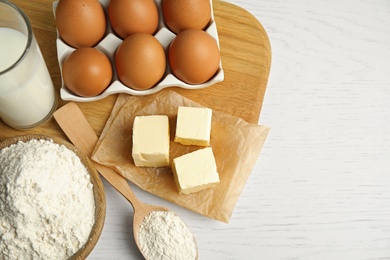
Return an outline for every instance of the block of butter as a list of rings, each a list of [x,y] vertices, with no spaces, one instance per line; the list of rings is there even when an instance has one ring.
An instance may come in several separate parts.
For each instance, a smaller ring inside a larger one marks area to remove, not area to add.
[[[170,141],[169,128],[169,121],[167,115],[151,115],[149,116],[136,116],[134,120],[133,129],[133,140],[132,155],[135,165],[139,167],[161,167],[169,165],[169,145]]]
[[[220,182],[215,159],[213,152],[211,147],[207,147],[181,156],[173,159],[172,168],[174,175],[174,179],[177,187],[180,194],[188,194],[192,193],[208,188],[213,187]]]
[[[212,110],[208,108],[190,107],[186,107],[180,106],[178,109],[177,121],[175,137],[174,141],[180,143],[184,145],[188,145],[207,146],[210,144],[210,137],[212,117]]]

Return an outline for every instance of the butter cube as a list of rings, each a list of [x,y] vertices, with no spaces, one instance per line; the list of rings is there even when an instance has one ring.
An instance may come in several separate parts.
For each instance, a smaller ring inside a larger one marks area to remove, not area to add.
[[[174,141],[180,143],[184,145],[188,145],[207,146],[210,144],[210,138],[212,115],[212,110],[208,108],[186,107],[180,106],[178,109],[177,121],[175,137]]]
[[[169,146],[170,142],[169,129],[169,121],[167,115],[152,115],[150,116],[136,116],[134,120],[133,129],[133,140],[132,155],[135,165],[139,167],[161,167],[169,165]]]
[[[180,194],[188,194],[192,193],[208,188],[213,187],[220,182],[218,173],[216,163],[213,152],[211,147],[208,147],[183,155],[174,159],[172,164],[172,168],[174,175],[174,179],[177,187]]]

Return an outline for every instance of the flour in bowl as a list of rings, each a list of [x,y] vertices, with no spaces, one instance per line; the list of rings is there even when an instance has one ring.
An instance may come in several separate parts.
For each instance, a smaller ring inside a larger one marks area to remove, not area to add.
[[[92,185],[89,173],[76,154],[64,146],[48,140],[41,140],[33,139],[26,142],[22,141],[0,150],[0,259],[67,259],[80,249],[87,241],[95,220],[95,204]]]

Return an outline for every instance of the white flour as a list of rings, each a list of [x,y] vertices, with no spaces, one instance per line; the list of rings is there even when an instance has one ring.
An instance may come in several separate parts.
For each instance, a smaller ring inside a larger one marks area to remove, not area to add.
[[[196,259],[197,255],[197,245],[191,232],[181,219],[172,212],[159,211],[155,211],[147,215],[143,221],[140,228],[138,237],[142,252],[148,260],[179,260]]]
[[[65,147],[46,140],[33,140],[26,142],[21,142],[0,150],[0,259],[66,259],[73,254],[86,243],[95,220],[95,204],[93,194],[93,188],[88,172],[74,152]]]

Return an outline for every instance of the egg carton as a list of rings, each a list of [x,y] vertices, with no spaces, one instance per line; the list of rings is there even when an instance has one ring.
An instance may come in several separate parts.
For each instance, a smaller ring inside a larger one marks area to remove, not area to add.
[[[123,93],[140,96],[152,94],[169,87],[178,87],[192,90],[205,88],[224,80],[224,74],[221,61],[220,60],[219,68],[215,75],[208,81],[202,84],[188,84],[178,79],[171,71],[168,60],[167,61],[167,67],[162,79],[158,84],[151,88],[146,90],[137,90],[129,88],[120,81],[115,70],[114,58],[117,47],[124,41],[116,35],[110,24],[107,11],[109,0],[99,0],[105,11],[107,23],[106,33],[102,40],[94,47],[104,53],[109,59],[113,68],[113,76],[110,85],[99,95],[91,97],[82,97],[74,94],[65,86],[62,76],[62,65],[64,61],[75,49],[67,44],[61,39],[57,29],[57,37],[56,41],[57,51],[57,56],[61,73],[61,84],[60,95],[63,100],[81,102],[90,102],[100,100],[112,94]],[[159,23],[157,31],[154,36],[161,44],[163,46],[166,53],[170,43],[177,35],[169,30],[163,19],[163,16],[161,8],[162,0],[154,0],[158,8],[159,16]],[[205,31],[216,40],[218,47],[220,47],[216,24],[214,19],[214,15],[212,5],[212,0],[210,0],[211,8],[211,20]],[[58,1],[56,1],[52,4],[54,16]]]

